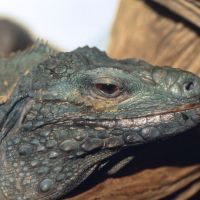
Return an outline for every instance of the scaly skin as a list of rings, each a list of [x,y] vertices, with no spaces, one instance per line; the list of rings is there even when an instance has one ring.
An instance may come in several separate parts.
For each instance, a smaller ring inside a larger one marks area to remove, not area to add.
[[[56,52],[55,50],[51,48],[46,44],[43,43],[39,41],[37,41],[34,45],[23,52],[20,52],[13,56],[8,58],[2,59],[0,59],[0,96],[7,95],[16,83],[19,78],[21,74],[25,73],[30,70],[36,65],[41,62],[47,59],[49,55],[55,54]]]
[[[176,135],[196,126],[200,121],[200,79],[191,73],[168,67],[160,68],[135,59],[121,60],[114,60],[109,58],[102,52],[95,48],[84,47],[68,53],[62,53],[49,57],[44,61],[39,60],[29,72],[24,74],[19,80],[11,96],[1,106],[1,138],[0,188],[1,200],[54,200],[71,191],[86,179],[94,170],[108,162],[114,154],[119,153],[122,148],[127,148]],[[112,173],[116,171],[117,167],[110,171]],[[25,59],[24,66],[29,59]],[[128,158],[124,163],[130,162]]]

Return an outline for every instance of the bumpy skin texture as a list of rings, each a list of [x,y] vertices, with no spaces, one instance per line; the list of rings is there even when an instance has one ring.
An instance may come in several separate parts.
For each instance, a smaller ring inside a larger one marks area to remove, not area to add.
[[[94,170],[109,162],[113,155],[126,148],[175,135],[185,131],[198,124],[200,120],[200,101],[200,79],[191,73],[168,67],[162,68],[150,65],[143,61],[131,59],[123,60],[113,60],[95,48],[84,47],[68,53],[61,53],[51,56],[47,56],[45,61],[39,60],[31,66],[32,70],[24,74],[19,80],[10,98],[1,105],[1,134],[0,188],[1,200],[41,200],[58,199],[72,190],[85,180]],[[25,66],[30,58],[26,58],[21,64]]]
[[[33,46],[22,52],[17,53],[15,56],[0,59],[0,97],[4,96],[8,94],[9,94],[12,89],[16,84],[18,80],[23,73],[26,73],[39,63],[45,60],[51,55],[55,54],[56,52],[55,50],[51,48],[46,44],[38,40]]]

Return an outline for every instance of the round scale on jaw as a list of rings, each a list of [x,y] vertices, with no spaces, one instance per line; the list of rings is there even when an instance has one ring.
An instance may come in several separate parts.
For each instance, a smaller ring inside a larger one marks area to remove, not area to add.
[[[22,144],[19,148],[18,153],[19,151],[19,154],[23,156],[24,154],[24,156],[27,155],[31,155],[33,150],[33,147],[29,144]]]
[[[70,140],[64,140],[59,146],[60,149],[66,152],[70,152],[76,150],[77,150],[78,146],[79,143],[76,141],[72,139],[73,140],[68,139]]]
[[[50,136],[48,135],[52,132],[50,130],[47,130],[39,132],[39,135],[45,137]]]
[[[81,156],[86,153],[84,152],[86,151],[82,151],[80,150],[76,152],[76,156]]]
[[[30,141],[32,143],[30,144],[38,145],[40,143],[38,139],[35,138]]]
[[[101,139],[95,138],[87,138],[81,146],[81,148],[85,151],[90,152],[88,151],[92,151],[99,148],[103,146],[103,141]]]
[[[46,143],[46,147],[48,148],[52,148],[56,146],[57,145],[57,141],[55,140],[48,140]]]
[[[140,133],[145,140],[151,140],[158,137],[160,134],[158,129],[154,127],[148,126],[150,127],[146,127],[141,130],[141,133]]]
[[[44,159],[44,157],[40,160],[42,160],[42,165],[48,165],[49,164],[49,160]]]
[[[79,130],[73,133],[73,138],[78,141],[81,141],[87,137],[87,135],[83,130],[79,131]]]
[[[66,175],[62,173],[60,174],[58,174],[56,178],[56,181],[60,182],[61,181],[64,179],[65,179]]]
[[[37,173],[41,175],[42,174],[48,174],[50,170],[49,167],[45,166],[40,167],[37,171]]]
[[[15,145],[20,143],[21,139],[20,141],[20,138],[14,138],[13,141],[14,146]]]
[[[25,161],[20,161],[20,166],[23,166],[27,163]]]
[[[105,139],[110,137],[110,134],[105,131],[101,131],[97,132],[97,137],[101,139]]]
[[[57,158],[59,154],[57,152],[53,151],[49,152],[49,158],[52,159]]]
[[[123,139],[120,137],[114,136],[109,138],[108,138],[104,140],[105,142],[105,147],[109,148],[113,148],[122,146],[124,143]]]
[[[46,150],[45,146],[44,146],[40,144],[37,146],[37,147],[36,151],[39,152],[44,152]]]
[[[116,130],[114,130],[109,133],[113,135],[115,136],[119,136],[124,134],[122,133],[125,131],[118,129]],[[109,134],[108,133],[108,135],[109,135]]]
[[[54,184],[53,180],[47,178],[47,179],[42,180],[39,185],[39,187],[40,191],[45,193],[46,192],[47,192],[53,188]]]
[[[46,143],[46,138],[40,138],[39,142],[40,140],[40,143]]]
[[[126,132],[128,133],[124,133],[124,138],[125,142],[132,144],[134,144],[138,143],[143,142],[143,138],[139,135],[138,134],[137,132]]]
[[[26,165],[22,170],[25,172],[27,172],[29,169]]]
[[[58,166],[54,168],[53,169],[52,171],[56,173],[58,173],[62,171],[63,167],[62,166]]]
[[[35,159],[30,162],[31,167],[35,167],[39,164],[39,160],[37,159]]]

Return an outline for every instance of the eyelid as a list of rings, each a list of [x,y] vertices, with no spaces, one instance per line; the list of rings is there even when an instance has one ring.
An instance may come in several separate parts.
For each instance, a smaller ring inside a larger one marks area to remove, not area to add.
[[[118,86],[120,88],[122,88],[122,84],[120,80],[116,78],[101,77],[96,79],[93,81],[93,84],[112,84]]]

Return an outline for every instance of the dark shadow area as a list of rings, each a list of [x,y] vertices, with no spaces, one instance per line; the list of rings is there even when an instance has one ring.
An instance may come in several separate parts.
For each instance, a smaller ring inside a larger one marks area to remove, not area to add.
[[[147,144],[142,145],[128,148],[122,150],[120,154],[113,156],[110,163],[106,167],[102,168],[102,170],[94,172],[86,181],[68,195],[65,198],[74,196],[87,190],[110,177],[106,173],[108,169],[120,160],[125,157],[129,155],[134,155],[135,159],[115,175],[111,177],[121,177],[130,175],[141,171],[145,169],[151,169],[160,167],[165,166],[188,166],[200,163],[200,126],[189,131],[168,139],[164,141],[154,142]],[[181,190],[171,196],[162,200],[171,200],[181,192]],[[192,200],[198,200],[195,196]],[[183,188],[184,190],[188,188]]]
[[[144,0],[146,4],[150,7],[156,12],[161,15],[170,19],[178,23],[182,23],[187,27],[194,31],[195,33],[196,31],[196,34],[200,35],[200,28],[196,25],[189,21],[183,17],[178,15],[167,8],[151,0]]]
[[[7,19],[0,19],[0,56],[4,57],[5,56],[9,56],[10,53],[16,52],[20,50],[21,51],[27,48],[33,44],[33,40],[31,36],[28,32],[27,30],[26,30],[20,25]]]
[[[191,198],[188,200],[199,200],[200,198],[200,192],[199,192]]]

